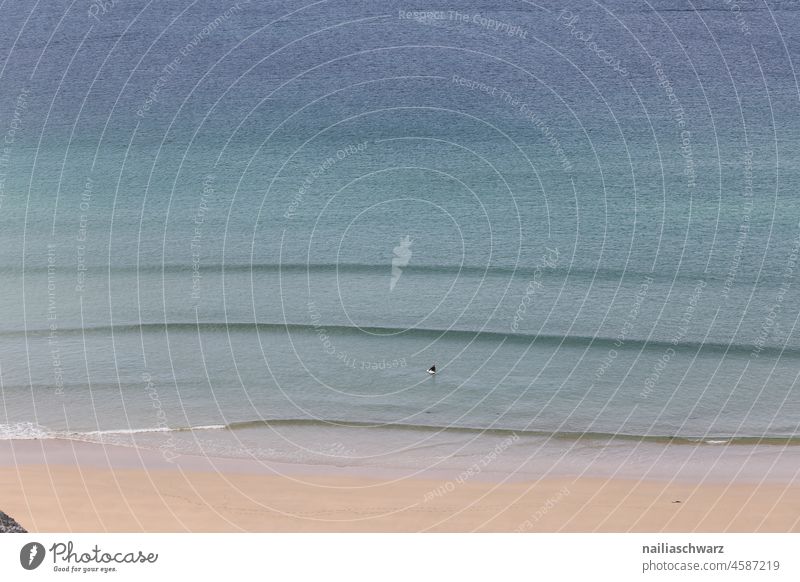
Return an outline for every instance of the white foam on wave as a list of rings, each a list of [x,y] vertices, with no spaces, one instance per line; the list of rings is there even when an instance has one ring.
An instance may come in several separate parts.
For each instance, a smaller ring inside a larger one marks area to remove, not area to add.
[[[63,438],[78,440],[93,440],[116,436],[130,436],[138,434],[169,432],[184,432],[204,430],[222,430],[228,427],[224,425],[203,425],[191,427],[172,428],[168,427],[157,427],[84,431],[65,432],[51,430],[44,426],[29,422],[21,422],[12,424],[0,424],[0,440],[29,440]]]
[[[149,427],[145,428],[113,429],[72,433],[76,436],[87,436],[92,437],[103,436],[126,435],[130,435],[151,433],[172,432],[186,432],[202,430],[221,430],[227,427],[224,425],[198,425],[200,426],[174,428],[170,427]]]
[[[208,424],[199,426],[172,428],[167,426],[157,426],[145,428],[124,428],[105,430],[97,430],[73,433],[69,437],[81,439],[102,439],[105,437],[132,437],[138,434],[143,434],[169,432],[189,432],[197,430],[221,430],[227,427],[223,424]]]
[[[0,440],[31,440],[51,438],[55,438],[59,436],[45,427],[32,422],[19,422],[14,424],[0,424]]]

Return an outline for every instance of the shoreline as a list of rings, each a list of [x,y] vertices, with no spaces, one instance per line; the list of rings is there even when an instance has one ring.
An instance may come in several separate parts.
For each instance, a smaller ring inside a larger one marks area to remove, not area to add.
[[[800,531],[800,482],[711,482],[705,478],[694,482],[657,479],[633,479],[616,476],[546,474],[531,480],[473,478],[461,479],[431,473],[412,477],[342,468],[266,463],[242,459],[219,459],[181,456],[170,464],[157,451],[72,441],[31,441],[0,442],[0,496],[4,509],[31,532],[215,532],[219,531],[294,532],[541,531],[548,532],[705,531],[777,532]]]
[[[727,484],[800,483],[800,447],[792,444],[711,442],[653,442],[591,439],[571,441],[547,438],[519,439],[516,434],[504,439],[483,435],[455,440],[437,434],[425,440],[384,441],[389,434],[330,432],[302,440],[309,433],[302,429],[297,432],[279,434],[261,431],[247,435],[246,441],[234,432],[218,431],[213,440],[196,440],[197,433],[184,431],[182,440],[164,439],[159,432],[97,440],[64,436],[13,439],[0,439],[0,468],[10,459],[17,458],[16,463],[74,465],[101,468],[154,468],[268,474],[353,476],[380,479],[430,478],[447,480],[467,472],[470,479],[492,482],[528,482],[546,478],[578,477],[623,478],[636,481]],[[364,454],[364,437],[381,444]],[[321,449],[326,440],[333,444],[327,452]]]

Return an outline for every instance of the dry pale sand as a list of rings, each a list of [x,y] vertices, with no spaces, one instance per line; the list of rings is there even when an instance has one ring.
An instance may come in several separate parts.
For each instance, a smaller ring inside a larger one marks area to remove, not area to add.
[[[220,463],[216,469],[199,463],[161,463],[130,449],[59,443],[46,445],[36,443],[26,449],[3,447],[0,471],[0,507],[32,531],[112,532],[239,531],[262,532],[310,531],[578,531],[690,531],[783,532],[800,530],[800,486],[783,484],[728,484],[676,483],[583,477],[548,478],[535,482],[461,482],[427,479],[314,474],[314,469],[288,476],[275,475],[264,469],[253,470],[240,464]]]

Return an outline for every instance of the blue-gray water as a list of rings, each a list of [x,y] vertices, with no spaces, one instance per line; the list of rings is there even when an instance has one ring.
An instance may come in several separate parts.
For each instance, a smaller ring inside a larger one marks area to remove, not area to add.
[[[131,433],[150,447],[269,459],[345,463],[409,453],[417,464],[451,457],[466,440],[522,435],[530,440],[638,441],[793,443],[798,434],[800,187],[800,92],[796,75],[800,5],[793,2],[420,3],[387,2],[117,2],[6,2],[0,6],[0,375],[3,402],[0,433],[5,439],[62,435],[124,443]],[[424,370],[435,361],[440,373],[430,378]]]

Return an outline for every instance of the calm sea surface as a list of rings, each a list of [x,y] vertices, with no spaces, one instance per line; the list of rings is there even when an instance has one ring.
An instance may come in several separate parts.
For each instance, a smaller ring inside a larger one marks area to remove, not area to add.
[[[794,445],[800,437],[800,203],[800,95],[795,67],[800,56],[800,4],[787,2],[608,2],[600,3],[192,2],[154,3],[137,0],[4,3],[0,15],[0,439],[63,437],[161,448],[165,454],[197,453],[303,463],[422,466],[514,450],[519,458],[604,446],[626,452],[663,443]]]

